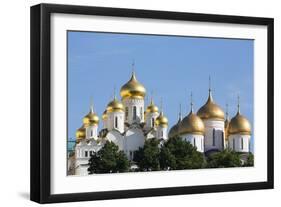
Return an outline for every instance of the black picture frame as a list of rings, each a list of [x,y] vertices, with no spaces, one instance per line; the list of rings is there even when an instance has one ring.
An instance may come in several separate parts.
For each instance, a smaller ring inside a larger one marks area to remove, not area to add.
[[[157,196],[203,193],[263,189],[272,189],[274,186],[274,142],[273,138],[274,134],[274,76],[273,64],[274,40],[274,19],[268,18],[220,15],[176,12],[144,10],[80,6],[66,5],[46,4],[40,4],[31,7],[31,93],[31,148],[30,155],[31,159],[30,190],[30,199],[35,202],[44,203],[63,202],[97,200]],[[50,194],[50,168],[51,170],[50,155],[51,144],[50,142],[51,116],[50,112],[51,102],[50,80],[51,82],[50,57],[50,15],[53,13],[59,13],[124,17],[159,19],[201,22],[211,22],[256,25],[262,25],[267,26],[268,41],[267,54],[268,61],[267,66],[268,83],[267,88],[267,102],[268,106],[267,111],[268,115],[267,120],[267,181],[263,182],[256,182],[232,184],[227,184],[196,186],[145,189],[82,193],[66,194]]]

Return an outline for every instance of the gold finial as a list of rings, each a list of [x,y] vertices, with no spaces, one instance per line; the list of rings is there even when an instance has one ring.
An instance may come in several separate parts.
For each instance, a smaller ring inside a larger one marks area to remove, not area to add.
[[[240,114],[240,97],[238,93],[238,103],[237,108],[238,106],[238,112],[236,113]]]
[[[213,99],[212,95],[211,82],[211,77],[209,74],[209,91],[208,89],[209,93],[209,96],[208,101],[211,101],[212,103]]]
[[[182,118],[181,109],[181,102],[179,105],[179,120],[183,119]]]
[[[228,120],[229,119],[228,108],[228,103],[226,103],[226,119]]]
[[[163,98],[161,96],[160,103],[160,113],[163,114]]]
[[[151,98],[150,103],[151,105],[154,104],[153,97],[153,89],[151,92]]]
[[[93,101],[93,97],[91,95],[90,102],[90,112],[93,113],[94,113],[94,106]]]
[[[193,113],[193,95],[191,91],[190,99],[191,98],[190,102],[191,108],[191,113]]]
[[[114,84],[114,88],[113,91],[114,89],[113,94],[113,99],[116,100],[116,86]]]

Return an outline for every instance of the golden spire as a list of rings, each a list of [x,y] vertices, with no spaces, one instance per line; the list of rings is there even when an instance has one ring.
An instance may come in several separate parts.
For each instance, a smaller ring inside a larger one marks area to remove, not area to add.
[[[181,106],[181,102],[179,105],[179,121],[183,120],[182,119]]]
[[[193,98],[192,91],[190,96],[191,98],[190,102],[191,110],[190,112],[193,113]]]
[[[168,119],[164,116],[163,111],[163,101],[161,96],[160,107],[160,115],[156,118],[156,122],[157,126],[168,127]]]
[[[228,107],[228,103],[226,103],[226,114],[225,112],[226,116],[226,120],[230,119],[229,118]]]
[[[154,103],[153,96],[153,92],[151,92],[151,97],[149,105],[147,107],[145,112],[148,113],[156,113],[157,112],[158,114],[159,110],[158,108]]]
[[[237,99],[238,97],[237,110],[238,108],[237,114],[240,114],[240,96],[238,95]]]
[[[211,77],[209,74],[209,85],[208,94],[209,92],[208,102],[213,102],[212,92],[211,85]]]

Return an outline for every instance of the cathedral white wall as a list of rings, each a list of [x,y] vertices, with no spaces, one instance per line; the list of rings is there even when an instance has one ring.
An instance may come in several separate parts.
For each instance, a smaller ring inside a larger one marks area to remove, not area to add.
[[[205,129],[204,148],[205,152],[211,150],[223,150],[224,148],[224,121],[214,120],[204,120]],[[213,138],[213,132],[215,136],[214,137],[214,141]],[[215,130],[215,133],[212,131]]]
[[[204,137],[203,135],[195,134],[183,134],[179,136],[181,137],[181,138],[189,142],[198,149],[196,150],[203,153],[204,151]]]
[[[98,135],[98,126],[96,125],[92,125],[94,126],[88,126],[86,129],[86,139],[90,139],[92,138],[97,139]]]
[[[229,136],[229,140],[228,144],[230,149],[237,152],[243,152],[247,153],[249,152],[250,142],[250,135],[246,135],[234,134],[236,135],[231,135]]]
[[[123,135],[121,135],[118,131],[114,130],[109,132],[108,132],[106,136],[106,138],[107,140],[112,142],[116,144],[119,148],[119,150],[124,150],[124,139]]]
[[[167,140],[168,138],[168,132],[167,127],[158,126],[157,128],[157,132],[156,135],[157,133],[157,138],[160,139],[162,139]]]
[[[114,129],[115,129],[122,133],[124,132],[124,125],[125,113],[121,111],[119,112],[114,112],[108,113],[107,125],[107,129],[110,131]],[[117,128],[115,123],[116,121],[116,117],[117,119]]]
[[[140,123],[144,122],[144,100],[142,99],[132,99],[128,98],[123,100],[122,101],[122,102],[125,107],[125,122],[128,122],[129,124],[136,123]],[[134,107],[136,107],[136,116],[134,120],[134,117]],[[126,106],[128,109],[128,115],[126,118]]]
[[[135,128],[130,128],[126,133],[124,139],[125,143],[124,144],[124,151],[129,159],[132,159],[133,157],[133,152],[137,150],[141,147],[143,147],[145,141],[145,137],[141,129]]]
[[[151,127],[154,127],[156,123],[156,119],[159,115],[159,113],[157,112],[153,112],[155,113],[147,113],[146,115],[145,124],[146,122],[145,127],[146,130],[153,128]],[[154,120],[154,126],[153,125],[153,118]]]

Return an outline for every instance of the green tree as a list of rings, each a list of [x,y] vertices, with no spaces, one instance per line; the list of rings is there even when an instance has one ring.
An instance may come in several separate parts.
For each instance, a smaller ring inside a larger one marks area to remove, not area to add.
[[[250,152],[247,158],[247,160],[244,165],[245,166],[247,167],[254,166],[254,155]]]
[[[89,160],[89,166],[88,170],[89,174],[98,173],[108,173],[127,172],[129,169],[129,161],[126,156],[124,152],[119,150],[118,146],[116,145],[112,142],[107,141],[103,147],[97,152],[93,154]]]
[[[207,160],[207,167],[210,168],[221,168],[234,167],[238,167],[242,166],[242,164],[239,153],[232,151],[228,149],[222,150],[224,151],[214,153],[209,156]]]
[[[195,147],[187,141],[186,141],[179,137],[174,137],[176,138],[169,139],[163,146],[160,153],[160,165],[161,169],[166,170],[173,170],[192,169],[196,169],[204,167],[205,163],[204,155],[202,153],[198,152],[196,147]]]
[[[155,171],[160,170],[159,155],[160,155],[159,140],[155,139],[157,138],[153,138],[145,141],[144,146],[135,152],[134,156],[134,160],[138,166],[140,171]]]

